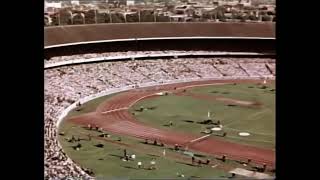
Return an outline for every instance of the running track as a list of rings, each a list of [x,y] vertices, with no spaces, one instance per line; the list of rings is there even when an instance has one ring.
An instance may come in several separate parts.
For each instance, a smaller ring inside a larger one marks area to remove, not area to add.
[[[210,81],[200,81],[156,86],[149,88],[144,88],[127,91],[114,96],[109,100],[104,102],[97,107],[96,112],[89,113],[79,116],[71,118],[70,120],[76,123],[87,125],[89,124],[103,128],[104,130],[119,134],[152,140],[156,139],[167,145],[173,146],[174,144],[178,144],[182,145],[187,143],[190,141],[200,137],[184,133],[180,133],[162,129],[158,129],[138,121],[135,118],[127,109],[139,100],[156,96],[155,93],[165,91],[173,91],[175,87],[178,89],[189,86],[219,83],[226,83],[257,82],[262,82],[258,80],[212,80]],[[250,146],[225,141],[212,137],[189,145],[188,144],[188,149],[220,156],[225,155],[231,159],[245,161],[250,158],[255,163],[260,164],[265,163],[269,167],[275,167],[275,151],[270,149],[266,149]]]

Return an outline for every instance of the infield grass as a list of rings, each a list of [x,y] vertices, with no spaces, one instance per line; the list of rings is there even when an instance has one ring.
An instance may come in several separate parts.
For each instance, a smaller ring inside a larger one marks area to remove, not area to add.
[[[209,96],[228,98],[237,100],[258,102],[262,105],[258,108],[246,107],[238,105],[234,106],[228,106],[228,103],[216,100],[208,99],[198,99],[191,96],[178,96],[174,94],[170,94],[166,96],[160,96],[143,100],[135,104],[130,110],[138,120],[159,128],[170,129],[174,131],[187,132],[198,135],[210,125],[196,123],[208,119],[208,111],[210,111],[211,117],[214,121],[219,120],[223,126],[223,132],[227,132],[227,136],[223,138],[225,140],[250,145],[273,149],[275,146],[275,91],[271,91],[275,88],[275,83],[267,84],[265,89],[260,85],[249,83],[238,84],[216,85],[192,88],[187,90],[187,92]],[[239,136],[239,132],[247,132],[251,135],[246,137]],[[137,111],[142,105],[146,110],[139,112]],[[171,120],[174,126],[167,126]],[[155,107],[155,109],[146,109],[149,107]],[[217,135],[222,134],[222,132],[218,132]],[[215,138],[221,138],[217,136]]]
[[[204,166],[200,167],[188,165],[188,163],[191,163],[191,157],[175,152],[172,150],[158,146],[149,145],[143,144],[141,140],[135,138],[127,137],[111,134],[111,137],[107,138],[110,142],[98,139],[93,139],[100,134],[97,132],[87,130],[75,124],[67,122],[63,122],[59,131],[66,134],[63,136],[59,136],[59,140],[67,155],[77,163],[84,167],[92,169],[95,174],[95,177],[101,177],[109,179],[126,178],[177,178],[177,173],[183,174],[187,177],[195,176],[198,177],[228,177],[228,172],[215,167],[215,169],[210,166]],[[82,147],[78,152],[71,146],[75,146],[78,142],[71,143],[66,140],[67,136],[70,139],[72,135],[85,139],[80,141]],[[128,154],[136,154],[136,160],[126,162],[122,160],[124,148],[126,149]],[[156,170],[148,170],[148,168],[152,159],[156,159]],[[116,142],[120,136],[121,138],[121,143],[125,143],[131,147],[112,143],[112,141]],[[224,166],[226,166],[230,168],[234,166],[241,166],[240,164],[227,162]],[[139,169],[137,167],[137,161],[143,162],[142,163],[145,168]],[[172,158],[174,154],[189,159],[189,161],[178,158]],[[100,148],[93,146],[99,143],[105,144],[103,148]],[[90,133],[93,137],[91,141],[88,141],[87,133]],[[163,156],[163,149],[166,149],[166,156]]]
[[[59,129],[59,132],[64,132],[63,136],[59,135],[59,141],[67,155],[75,162],[83,167],[92,169],[96,178],[112,179],[135,178],[178,178],[177,173],[182,174],[187,178],[193,177],[202,178],[225,178],[230,176],[229,171],[237,167],[252,170],[254,169],[250,166],[244,166],[238,162],[230,160],[223,162],[210,155],[194,152],[196,159],[200,159],[205,160],[209,158],[211,161],[211,165],[203,165],[200,167],[195,164],[191,165],[191,156],[172,150],[172,147],[165,147],[155,146],[151,144],[144,144],[142,140],[135,138],[122,136],[110,133],[111,137],[108,137],[97,139],[99,132],[85,129],[79,125],[67,121],[63,121]],[[68,142],[66,138],[71,138],[72,134],[75,138],[79,137],[81,139],[79,143],[83,146],[79,150],[75,150],[73,147],[79,142]],[[122,161],[124,148],[129,155],[136,154],[136,159],[132,161]],[[152,159],[156,161],[157,170],[148,170],[148,168]],[[143,168],[139,169],[136,164],[140,161],[143,165]],[[95,147],[98,143],[104,144],[103,148]],[[90,142],[88,139],[87,133],[91,133],[92,138]],[[166,155],[163,157],[163,150],[166,149]],[[266,173],[272,175],[271,171]],[[120,136],[121,141],[118,140]],[[213,168],[214,165],[218,165]]]

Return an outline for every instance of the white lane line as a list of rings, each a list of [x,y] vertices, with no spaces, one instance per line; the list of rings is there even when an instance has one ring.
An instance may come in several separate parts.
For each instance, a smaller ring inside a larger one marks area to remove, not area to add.
[[[110,125],[111,128],[116,130],[119,131],[126,133],[130,132],[130,133],[138,135],[142,134],[150,137],[155,136],[159,138],[165,137],[159,130],[152,128],[146,128],[143,126],[138,125],[134,123],[127,121],[121,121],[121,122]]]
[[[210,136],[211,134],[207,135],[206,135],[198,138],[190,141],[190,143],[192,143],[205,138]]]
[[[121,108],[110,110],[103,112],[100,113],[105,114],[112,112],[123,110],[129,109],[127,108],[129,107],[125,107]]]
[[[158,94],[154,93],[152,94],[150,94],[142,97],[136,100],[129,105],[129,108],[139,101],[145,98],[153,96]],[[159,94],[158,96],[160,96]]]

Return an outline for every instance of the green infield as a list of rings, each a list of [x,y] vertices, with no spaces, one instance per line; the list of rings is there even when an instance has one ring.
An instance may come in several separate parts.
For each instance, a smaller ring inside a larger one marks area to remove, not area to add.
[[[171,147],[163,147],[159,145],[153,145],[153,141],[147,144],[142,140],[136,138],[121,136],[106,132],[100,132],[93,130],[89,130],[76,124],[67,121],[63,121],[59,129],[59,141],[67,155],[75,162],[81,166],[92,170],[93,174],[96,178],[118,179],[121,178],[176,178],[184,176],[186,178],[225,178],[230,177],[229,171],[235,168],[244,168],[250,170],[254,170],[254,166],[245,166],[240,162],[230,160],[222,161],[215,157],[195,152],[188,152],[176,151]],[[136,157],[127,161],[123,161],[124,153],[124,148],[129,156],[134,154]],[[197,161],[201,159],[203,163],[209,158],[211,162],[207,165],[203,164],[199,167]],[[156,169],[150,170],[152,160],[154,160]],[[193,153],[196,162],[193,165],[190,153]],[[73,135],[77,141],[78,137],[80,141],[69,142]],[[142,167],[138,168],[138,162],[142,162]],[[81,146],[77,151],[76,146],[81,143]],[[268,171],[267,174],[274,175],[273,172]],[[100,136],[105,133],[104,137]],[[90,141],[88,135],[90,133]]]
[[[171,93],[165,96],[160,96],[140,101],[133,106],[130,110],[138,120],[150,124],[155,127],[169,129],[174,131],[187,132],[199,135],[214,126],[209,124],[200,124],[199,122],[210,119],[214,122],[220,121],[222,126],[222,130],[218,132],[213,132],[217,138],[222,138],[225,140],[244,144],[273,149],[275,146],[275,86],[274,82],[266,85],[248,83],[238,84],[215,85],[191,88],[186,91],[187,95],[179,95]],[[251,134],[248,136],[240,136],[239,132],[245,132]],[[242,102],[254,104],[251,106],[243,106]],[[224,137],[220,137],[224,132],[228,134]],[[142,106],[144,111],[138,111]],[[170,120],[173,124],[171,127],[169,124]],[[210,112],[210,118],[208,118],[208,112]],[[231,102],[240,102],[235,104]]]

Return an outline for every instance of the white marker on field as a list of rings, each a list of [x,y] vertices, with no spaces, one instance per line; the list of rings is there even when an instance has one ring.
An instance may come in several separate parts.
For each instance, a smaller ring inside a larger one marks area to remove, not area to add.
[[[198,138],[190,141],[192,143],[199,140],[203,139],[210,136],[211,134],[207,135],[206,135]]]
[[[127,107],[122,107],[124,108],[121,108],[110,110],[104,112],[100,112],[103,114],[110,113],[111,112],[123,110],[128,109]]]
[[[247,132],[241,132],[240,131],[239,136],[249,136],[251,134]]]

